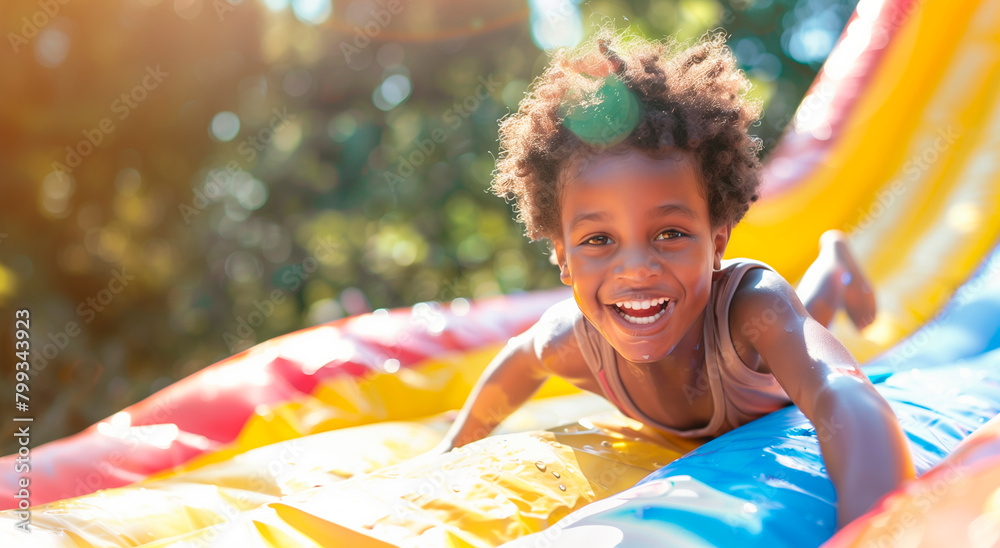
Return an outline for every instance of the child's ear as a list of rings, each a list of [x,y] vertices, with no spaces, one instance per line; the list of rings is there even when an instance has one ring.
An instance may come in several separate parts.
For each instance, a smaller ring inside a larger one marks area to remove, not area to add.
[[[731,236],[732,229],[732,225],[728,223],[715,229],[715,232],[713,242],[714,246],[713,269],[716,270],[720,270],[722,257],[724,256],[726,247]]]
[[[560,279],[563,284],[569,286],[571,285],[571,279],[566,260],[565,249],[561,241],[555,240],[552,243],[553,249],[550,257],[550,261],[557,265],[560,269]]]

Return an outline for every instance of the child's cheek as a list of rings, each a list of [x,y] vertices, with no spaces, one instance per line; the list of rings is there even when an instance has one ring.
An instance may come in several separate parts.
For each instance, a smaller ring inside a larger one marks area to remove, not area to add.
[[[572,287],[574,299],[578,306],[582,311],[583,307],[582,301],[577,288],[576,284],[573,284]]]

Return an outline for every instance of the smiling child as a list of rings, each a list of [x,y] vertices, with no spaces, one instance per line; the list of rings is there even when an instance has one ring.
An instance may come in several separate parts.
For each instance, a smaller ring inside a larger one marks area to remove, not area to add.
[[[747,133],[761,109],[745,95],[750,86],[720,34],[710,35],[688,48],[627,37],[605,28],[572,53],[560,49],[514,114],[501,122],[501,154],[492,191],[516,202],[518,216],[531,240],[549,240],[562,282],[573,289],[573,298],[553,305],[531,329],[512,339],[486,369],[438,450],[449,450],[487,436],[500,421],[531,397],[550,376],[562,377],[580,388],[605,397],[627,415],[662,433],[691,437],[714,437],[794,402],[815,426],[826,465],[838,495],[838,524],[843,525],[865,512],[882,496],[915,474],[898,420],[845,347],[824,327],[841,308],[861,330],[875,318],[875,300],[841,233],[832,230],[821,237],[819,256],[795,289],[765,263],[747,259],[722,260],[731,232],[758,196],[760,184],[759,140]]]

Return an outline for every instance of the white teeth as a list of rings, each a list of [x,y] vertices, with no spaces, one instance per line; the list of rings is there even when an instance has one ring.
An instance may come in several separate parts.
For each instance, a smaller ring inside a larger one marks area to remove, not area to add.
[[[641,310],[649,309],[651,307],[658,306],[670,300],[666,298],[658,298],[658,299],[639,301],[624,301],[615,303],[619,308]]]
[[[639,318],[631,316],[619,310],[618,313],[624,318],[631,323],[638,324],[648,324],[653,323],[663,316],[669,308],[669,301],[666,299],[661,299],[660,302],[664,301],[668,301],[668,307],[649,317],[643,317]],[[621,307],[620,303],[618,307]]]

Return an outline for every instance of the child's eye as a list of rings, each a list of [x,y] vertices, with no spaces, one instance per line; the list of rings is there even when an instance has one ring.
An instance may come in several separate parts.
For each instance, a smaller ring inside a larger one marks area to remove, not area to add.
[[[679,231],[672,229],[665,231],[661,232],[659,236],[670,235],[661,239],[674,239],[685,235]]]
[[[601,245],[609,240],[608,236],[601,235],[597,235],[585,240],[584,244],[589,244],[593,243],[596,245]],[[604,240],[600,242],[595,242],[595,240]]]

